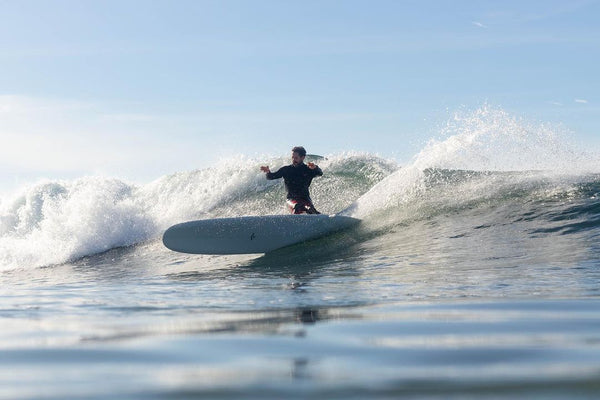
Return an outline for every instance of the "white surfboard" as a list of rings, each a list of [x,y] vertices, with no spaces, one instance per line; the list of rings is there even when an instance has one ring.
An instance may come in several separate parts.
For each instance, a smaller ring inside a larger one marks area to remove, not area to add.
[[[163,236],[163,243],[169,249],[180,252],[196,254],[251,254],[266,253],[287,246],[317,238],[349,227],[361,221],[347,216],[327,215],[302,215],[285,215],[251,216],[200,220],[187,222],[175,225],[166,230]]]

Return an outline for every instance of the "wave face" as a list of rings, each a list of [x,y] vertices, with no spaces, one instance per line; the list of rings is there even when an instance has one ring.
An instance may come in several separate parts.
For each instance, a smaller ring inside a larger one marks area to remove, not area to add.
[[[600,169],[597,164],[598,158],[574,150],[563,133],[543,125],[531,125],[500,110],[484,107],[474,112],[458,115],[445,126],[440,139],[431,140],[408,164],[400,167],[393,161],[362,153],[345,153],[325,157],[307,156],[323,168],[325,175],[313,181],[311,192],[317,208],[324,213],[339,212],[364,219],[363,241],[377,236],[384,248],[399,226],[408,227],[452,216],[452,229],[474,229],[483,226],[521,224],[520,229],[532,237],[542,235],[555,236],[582,232],[596,236],[600,227]],[[115,248],[157,240],[169,225],[188,220],[243,215],[285,214],[283,185],[281,181],[267,181],[258,167],[268,163],[273,169],[289,163],[287,158],[256,160],[240,157],[224,161],[209,168],[172,174],[145,185],[135,185],[112,178],[86,177],[71,181],[41,182],[24,188],[11,198],[3,199],[0,208],[0,269],[33,267],[62,263]],[[456,232],[447,235],[464,235]]]

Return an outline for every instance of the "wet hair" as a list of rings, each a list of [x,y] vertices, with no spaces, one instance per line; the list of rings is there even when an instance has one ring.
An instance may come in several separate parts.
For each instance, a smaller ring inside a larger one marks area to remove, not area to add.
[[[305,157],[306,155],[306,150],[301,146],[297,146],[292,149],[292,152],[296,153],[301,157]]]

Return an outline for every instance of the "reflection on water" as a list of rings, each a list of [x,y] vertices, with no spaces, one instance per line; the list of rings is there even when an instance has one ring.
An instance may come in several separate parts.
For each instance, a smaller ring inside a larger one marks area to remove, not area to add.
[[[185,398],[204,396],[226,398],[387,398],[396,396],[506,398],[593,398],[600,387],[600,304],[598,300],[560,300],[562,301],[420,303],[344,308],[306,308],[248,313],[165,315],[142,310],[122,311],[131,323],[111,327],[123,334],[85,337],[86,323],[101,324],[93,319],[87,321],[57,318],[44,318],[45,342],[10,346],[6,336],[1,337],[4,348],[0,362],[0,383],[7,398],[40,397],[146,398],[150,397],[169,398],[176,395]],[[36,322],[20,319],[20,336],[27,336],[40,327]],[[80,334],[80,341],[52,341],[68,332]],[[146,328],[128,336],[127,329],[144,324]],[[101,382],[111,381],[110,388]],[[15,332],[16,325],[7,327]]]

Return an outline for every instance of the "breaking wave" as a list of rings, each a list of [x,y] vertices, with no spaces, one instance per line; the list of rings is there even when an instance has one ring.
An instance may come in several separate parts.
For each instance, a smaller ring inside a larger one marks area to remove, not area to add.
[[[540,218],[549,221],[540,231],[560,234],[572,229],[598,229],[600,218],[598,199],[600,188],[600,170],[594,157],[577,151],[568,142],[566,134],[544,125],[534,125],[511,116],[502,110],[484,107],[474,112],[459,114],[449,121],[438,139],[432,139],[410,163],[401,167],[396,162],[370,154],[354,152],[307,158],[318,163],[326,174],[314,181],[311,190],[316,207],[323,213],[340,212],[364,219],[366,227],[383,232],[396,226],[447,214],[459,215],[473,209],[494,210],[502,207],[515,209],[516,218]],[[241,156],[223,161],[210,168],[171,174],[144,185],[131,184],[116,178],[86,177],[70,181],[46,181],[24,187],[12,197],[2,199],[0,206],[0,269],[33,267],[62,263],[115,248],[158,240],[167,226],[187,220],[242,215],[284,214],[284,190],[281,181],[267,181],[259,170],[260,165],[267,163],[273,168],[290,163],[287,158],[256,160]]]

